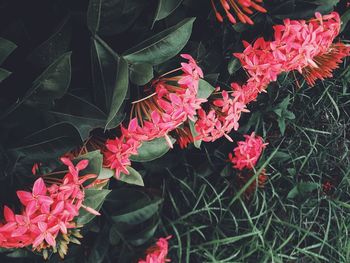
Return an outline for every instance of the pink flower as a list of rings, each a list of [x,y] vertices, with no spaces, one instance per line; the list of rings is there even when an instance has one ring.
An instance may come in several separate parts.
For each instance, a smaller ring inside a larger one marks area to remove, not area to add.
[[[79,177],[79,172],[87,167],[89,160],[81,160],[77,165],[73,165],[72,161],[67,158],[62,158],[61,161],[68,166],[68,171],[62,179],[54,178],[61,183],[53,184],[48,188],[41,177],[34,182],[32,192],[18,191],[17,194],[24,207],[22,214],[15,214],[11,209],[6,206],[4,208],[4,216],[5,220],[4,224],[0,224],[0,247],[11,248],[18,248],[32,245],[35,250],[39,251],[43,248],[56,247],[56,238],[60,233],[64,234],[68,233],[68,228],[75,228],[76,225],[74,221],[75,217],[79,215],[79,209],[83,208],[96,215],[100,214],[93,209],[82,204],[85,196],[83,183],[89,179],[96,178],[96,175],[88,174]]]
[[[249,112],[246,108],[244,101],[240,101],[238,100],[226,91],[222,91],[221,98],[214,99],[208,114],[202,109],[198,110],[198,119],[195,124],[195,128],[198,135],[196,140],[202,140],[207,142],[216,140],[224,136],[230,141],[232,141],[231,137],[227,134],[233,130],[237,131],[239,127],[239,121],[243,112]]]
[[[124,138],[132,138],[140,144],[144,141],[150,141],[159,138],[164,137],[171,148],[173,147],[169,134],[187,121],[190,120],[195,121],[195,117],[202,104],[208,100],[197,97],[199,81],[203,77],[203,73],[201,69],[190,55],[186,54],[180,55],[189,61],[181,63],[181,68],[171,71],[152,81],[150,89],[153,92],[145,98],[134,102],[132,108],[132,117],[127,132],[122,131]],[[116,161],[115,166],[120,168],[120,171],[126,172],[125,167],[130,165],[129,156],[127,153],[114,158],[107,151],[106,160],[106,165],[109,166],[113,165],[112,160]],[[127,151],[125,149],[119,148],[118,153]],[[174,75],[177,71],[181,71],[181,75]],[[116,144],[121,145],[120,141]]]
[[[104,157],[104,165],[109,168],[115,170],[115,174],[116,178],[120,178],[120,173],[129,174],[127,167],[131,165],[130,156],[137,154],[137,150],[141,145],[141,143],[131,138],[129,139],[123,135],[119,138],[111,139],[107,140],[106,145],[106,150],[103,151]]]
[[[53,203],[53,201],[50,197],[46,195],[47,191],[47,189],[44,182],[42,178],[40,178],[35,181],[33,188],[32,193],[24,191],[17,191],[17,195],[23,205],[28,206],[34,211],[31,211],[31,214],[35,212],[36,209],[40,208],[42,212],[48,211],[49,206]]]
[[[137,262],[139,263],[160,263],[171,262],[169,261],[171,260],[166,258],[168,253],[168,240],[172,237],[170,236],[169,236],[165,238],[159,238],[155,245],[151,247],[146,250],[147,256],[146,254],[146,259],[141,259]]]
[[[229,155],[229,159],[232,163],[234,168],[241,170],[245,168],[250,169],[254,168],[261,154],[263,149],[266,147],[267,143],[264,143],[262,137],[256,136],[254,132],[250,135],[244,135],[246,141],[239,141],[237,146],[234,150],[234,156],[231,152]]]
[[[34,248],[40,245],[44,240],[50,245],[53,247],[57,246],[56,245],[56,241],[55,238],[58,232],[59,228],[58,224],[50,228],[48,226],[45,222],[38,222],[38,229],[37,231],[39,234],[35,239],[33,243],[33,246]]]
[[[259,92],[263,91],[271,81],[276,81],[277,76],[281,73],[296,70],[304,76],[309,85],[314,85],[316,79],[322,79],[332,76],[332,72],[341,62],[343,58],[350,55],[350,48],[341,43],[337,44],[333,44],[335,37],[339,34],[341,22],[339,14],[333,11],[331,14],[323,16],[319,13],[314,14],[316,18],[308,21],[302,20],[295,20],[285,19],[282,25],[274,25],[275,37],[274,41],[266,41],[262,38],[257,39],[253,45],[244,41],[245,50],[241,53],[234,54],[241,62],[243,67],[248,73],[250,77],[247,86],[256,87]],[[245,102],[253,101],[255,97],[246,96]],[[245,92],[251,90],[244,88]]]

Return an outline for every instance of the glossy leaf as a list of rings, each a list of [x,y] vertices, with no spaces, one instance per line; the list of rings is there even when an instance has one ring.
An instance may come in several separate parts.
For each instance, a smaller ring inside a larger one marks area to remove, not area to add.
[[[118,212],[118,215],[115,215],[111,217],[114,222],[119,223],[125,223],[134,225],[137,224],[141,223],[152,217],[153,215],[159,211],[160,206],[162,202],[162,199],[158,198],[149,201],[145,200],[141,200],[137,202],[132,204],[126,209]]]
[[[79,134],[75,128],[71,125],[67,123],[58,123],[34,133],[22,139],[22,141],[18,142],[16,146],[10,147],[9,152],[16,158],[25,158],[25,160],[35,162],[39,160],[43,162],[55,159],[61,156],[70,150],[81,142]]]
[[[98,33],[100,35],[112,35],[117,34],[122,32],[132,25],[139,16],[144,7],[146,2],[142,0],[132,0],[134,1],[126,0],[90,0],[87,15],[87,24],[89,29],[94,35]]]
[[[184,0],[159,0],[157,9],[155,17],[155,19],[153,20],[157,21],[165,18],[171,14],[181,3]]]
[[[197,96],[198,98],[207,99],[212,93],[215,89],[211,84],[206,81],[202,79],[200,79],[199,82],[198,92]]]
[[[123,173],[122,172],[119,180],[125,183],[133,185],[144,186],[144,183],[141,174],[137,171],[131,167],[129,167],[126,169],[130,172],[129,173],[128,175]]]
[[[57,59],[63,54],[69,50],[72,34],[72,26],[70,16],[67,16],[62,22],[50,38],[48,39],[39,46],[28,56],[28,60],[34,64],[42,68],[47,67]]]
[[[95,209],[97,211],[101,208],[104,201],[107,196],[111,191],[110,190],[100,189],[86,189],[85,192],[84,205],[91,208]],[[84,225],[88,223],[96,216],[92,214],[81,208],[79,212],[79,215],[77,219],[77,224],[82,225]]]
[[[71,51],[63,55],[59,58],[44,71],[33,83],[32,88],[28,91],[23,100],[23,103],[29,106],[51,106],[55,99],[61,98],[66,92],[70,84],[71,76]]]
[[[83,141],[87,138],[92,130],[96,128],[103,128],[105,125],[107,119],[107,115],[102,111],[90,102],[80,97],[76,96],[72,94],[66,94],[63,98],[57,101],[54,108],[47,113],[52,116],[54,120],[67,122],[75,126],[79,132]],[[121,113],[118,117],[113,119],[113,123],[110,125],[115,127],[120,124],[123,119],[123,115]]]
[[[158,228],[159,224],[159,222],[156,222],[156,223],[149,226],[141,231],[127,236],[128,240],[131,244],[135,246],[139,246],[144,244],[152,238],[153,238],[155,233]]]
[[[10,41],[6,39],[0,37],[0,65],[4,62],[9,55],[17,48],[17,45]]]
[[[0,82],[1,82],[11,75],[11,72],[8,71],[2,68],[0,68]]]
[[[153,69],[152,65],[148,64],[141,64],[137,63],[135,64],[131,64],[130,67],[130,78],[131,82],[137,85],[144,85],[150,81],[153,77]]]
[[[147,63],[153,65],[157,65],[161,63],[166,61],[175,56],[181,51],[188,41],[190,37],[192,32],[192,28],[195,18],[187,18],[182,21],[176,25],[169,28],[142,42],[136,46],[125,52],[123,55],[126,60],[132,63]]]
[[[107,120],[105,126],[107,128],[111,128],[115,122],[114,118],[118,118],[117,114],[126,96],[128,88],[128,66],[125,60],[117,55],[103,40],[97,38],[92,40],[92,47],[91,52],[94,89],[95,97],[99,106],[103,108],[107,115]]]
[[[157,138],[151,141],[147,142],[143,142],[141,147],[138,150],[138,155],[134,155],[129,158],[133,161],[140,162],[148,162],[159,158],[168,152],[170,148],[166,141],[166,139],[162,137],[163,138]],[[175,139],[171,138],[171,140],[174,144],[175,140]]]

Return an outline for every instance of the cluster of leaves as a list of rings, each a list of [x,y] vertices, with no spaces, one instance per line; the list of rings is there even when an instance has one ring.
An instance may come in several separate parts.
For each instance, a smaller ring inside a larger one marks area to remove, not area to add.
[[[268,191],[257,194],[248,206],[240,198],[244,190],[234,191],[234,174],[225,161],[232,145],[222,142],[202,146],[202,150],[172,151],[165,155],[169,150],[163,139],[144,144],[133,161],[137,162],[120,181],[110,181],[109,190],[87,190],[86,205],[101,209],[103,216],[92,220],[89,214],[81,214],[80,223],[85,223],[83,245],[70,247],[66,261],[72,262],[81,261],[81,255],[85,255],[88,262],[130,262],[143,253],[145,246],[156,235],[174,234],[175,239],[170,253],[174,262],[244,262],[257,259],[265,261],[292,260],[300,256],[320,261],[327,257],[346,261],[348,241],[340,232],[348,230],[344,212],[349,208],[346,199],[348,161],[346,155],[346,133],[348,108],[346,83],[349,73],[345,70],[343,93],[332,93],[341,82],[325,82],[322,95],[317,87],[307,93],[291,90],[295,85],[293,78],[286,76],[251,108],[251,117],[242,121],[241,133],[252,129],[269,138],[271,155],[258,165],[272,172]],[[81,145],[92,135],[106,137],[114,135],[114,130],[128,114],[130,101],[138,99],[146,83],[179,63],[176,55],[180,52],[193,54],[205,72],[207,81],[214,85],[227,86],[231,81],[245,78],[237,60],[232,57],[232,52],[242,50],[241,39],[253,40],[258,36],[270,37],[272,25],[286,18],[308,18],[316,11],[327,13],[340,1],[303,0],[280,0],[266,1],[267,14],[254,15],[255,26],[218,24],[207,0],[92,0],[88,1],[48,0],[29,1],[5,0],[0,5],[0,90],[0,204],[16,204],[15,190],[28,188],[34,179],[30,171],[34,162],[43,162],[43,171],[48,172],[59,168],[57,158]],[[318,174],[314,171],[335,174],[340,193],[335,193],[337,202],[313,196],[299,201],[300,196],[320,188],[326,175]],[[112,177],[111,171],[102,168],[102,157],[100,152],[91,152],[85,157],[92,162],[91,166],[100,179]],[[5,262],[24,257],[23,261],[40,262],[40,258],[25,250],[3,252]],[[311,124],[321,116],[327,116],[322,127],[315,127]],[[330,227],[335,225],[340,237],[329,237]],[[344,34],[349,13],[344,13]],[[318,224],[314,222],[319,213],[323,214]],[[327,226],[325,229],[313,229],[317,225]],[[338,3],[339,10],[345,7],[345,3]],[[55,262],[59,259],[52,255],[50,261]],[[295,177],[303,173],[307,178]],[[309,211],[310,206],[320,209]],[[339,149],[345,154],[340,158]],[[313,224],[305,226],[311,219]]]

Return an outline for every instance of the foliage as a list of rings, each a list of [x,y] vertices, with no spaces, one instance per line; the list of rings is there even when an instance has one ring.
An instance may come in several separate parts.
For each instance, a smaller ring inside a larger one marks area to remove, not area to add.
[[[83,225],[81,245],[71,244],[64,261],[55,254],[49,255],[49,262],[134,262],[144,255],[145,250],[157,237],[171,235],[169,258],[176,262],[349,262],[349,197],[350,145],[349,98],[350,68],[345,61],[333,78],[320,82],[311,89],[295,74],[284,74],[268,87],[268,94],[262,94],[249,108],[251,113],[242,117],[240,130],[232,135],[235,141],[241,139],[239,135],[253,131],[265,138],[269,143],[250,180],[241,189],[237,183],[238,173],[227,163],[227,156],[236,144],[223,139],[209,144],[197,140],[184,151],[176,145],[171,149],[164,138],[142,143],[139,154],[132,157],[133,167],[128,168],[129,175],[122,174],[119,181],[113,180],[86,190],[86,205],[101,212],[100,218],[81,210],[78,222]],[[44,173],[60,171],[59,157],[84,145],[88,148],[90,138],[111,138],[117,135],[116,127],[129,118],[130,103],[138,98],[144,87],[153,79],[176,67],[180,63],[179,53],[190,53],[206,74],[199,84],[199,98],[207,98],[217,86],[228,87],[230,83],[244,81],[246,76],[239,62],[231,53],[243,51],[242,40],[252,41],[261,36],[269,40],[272,36],[272,26],[286,18],[307,19],[317,11],[325,14],[334,9],[342,14],[346,4],[341,1],[299,0],[267,0],[264,6],[269,12],[253,14],[255,25],[218,23],[209,0],[92,0],[88,1],[48,0],[31,1],[6,0],[1,5],[0,78],[0,204],[19,208],[15,190],[30,188],[36,177],[30,173],[34,163],[43,163],[39,170]],[[90,164],[86,173],[96,174],[99,180],[112,178],[115,172],[103,167],[101,152],[91,151],[77,159],[88,159]],[[25,249],[12,250],[1,249],[0,262],[43,262],[42,256]],[[263,189],[257,189],[249,200],[243,195],[250,183],[257,180],[264,168],[268,173],[268,181]],[[349,10],[343,13],[343,37],[349,37]],[[323,185],[329,181],[331,188],[326,191]],[[193,122],[189,128],[196,137]]]

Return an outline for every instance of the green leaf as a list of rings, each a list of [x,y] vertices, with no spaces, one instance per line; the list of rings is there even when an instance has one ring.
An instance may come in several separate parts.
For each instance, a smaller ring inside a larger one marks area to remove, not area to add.
[[[125,223],[134,225],[137,224],[141,223],[149,219],[150,218],[159,211],[160,206],[163,200],[160,198],[156,198],[152,200],[150,200],[142,199],[137,202],[132,204],[126,209],[118,212],[118,215],[115,215],[111,217],[114,222],[119,223]]]
[[[110,229],[109,234],[109,241],[111,245],[115,245],[119,244],[119,243],[121,240],[119,229],[120,228],[116,225],[114,223]]]
[[[120,179],[118,180],[128,184],[136,185],[140,186],[144,186],[144,183],[141,174],[131,167],[127,167],[127,169],[129,172],[129,174],[127,175],[123,173],[121,173]]]
[[[348,9],[341,17],[342,25],[341,23],[341,28],[340,32],[344,32],[343,31],[346,27],[348,23],[350,20],[350,9]]]
[[[0,68],[0,82],[1,82],[11,75],[12,73],[2,68]]]
[[[286,127],[286,123],[284,118],[279,118],[278,121],[278,125],[282,136],[284,135]]]
[[[145,142],[143,142],[141,147],[138,150],[138,155],[134,155],[130,157],[130,160],[138,162],[147,162],[152,161],[159,158],[168,152],[170,148],[165,138],[163,137],[161,138],[157,138],[151,141]],[[173,144],[176,140],[172,138],[171,138]]]
[[[311,182],[299,182],[295,187],[291,189],[287,196],[287,198],[292,199],[298,196],[301,196],[313,191],[320,187],[321,186],[317,183]]]
[[[141,64],[137,63],[135,64],[131,64],[130,67],[130,78],[131,82],[137,85],[144,85],[150,81],[153,77],[153,69],[152,65],[148,64]]]
[[[83,192],[85,192],[84,205],[91,208],[95,209],[97,212],[102,206],[104,201],[107,196],[111,191],[110,190],[100,189],[87,189]],[[84,225],[90,222],[90,221],[96,216],[86,211],[85,209],[81,208],[79,212],[79,215],[77,219],[77,224],[80,225]]]
[[[102,5],[103,0],[90,0],[89,3],[87,14],[87,25],[90,31],[94,34],[96,34],[99,28],[100,22],[101,11]]]
[[[132,25],[139,16],[147,2],[143,0],[132,0],[134,1],[126,0],[90,0],[88,9],[87,14],[87,24],[89,29],[93,35],[97,34],[102,35],[112,35],[117,34],[122,32]]]
[[[67,16],[62,22],[51,37],[44,42],[39,46],[28,56],[28,60],[32,62],[32,64],[38,65],[39,67],[44,68],[48,66],[61,56],[63,54],[68,51],[70,45],[72,33],[72,26],[70,16]]]
[[[189,121],[189,125],[192,136],[195,139],[198,135],[198,134],[195,129],[195,122],[194,122],[190,120]],[[202,142],[202,140],[194,140],[194,146],[199,149],[200,149],[200,146]],[[195,120],[197,120],[197,117],[195,117]]]
[[[62,121],[67,122],[75,126],[79,132],[82,139],[83,140],[87,139],[91,131],[96,128],[103,128],[105,125],[107,119],[107,115],[102,111],[90,102],[80,97],[68,93],[61,99],[56,101],[55,107],[47,113],[55,120],[54,121],[58,122]],[[112,123],[110,125],[115,127],[120,124],[123,119],[124,115],[119,114],[118,118],[114,118]]]
[[[159,0],[159,1],[154,21],[158,21],[163,19],[170,15],[181,3],[184,0]]]
[[[105,224],[102,229],[95,241],[90,253],[85,262],[90,263],[100,263],[104,262],[104,259],[109,249],[109,225]],[[79,260],[78,260],[74,262],[81,261]]]
[[[159,221],[153,225],[153,224],[142,230],[141,232],[135,233],[132,234],[127,236],[127,240],[134,246],[140,246],[144,244],[152,238],[153,238],[156,231],[159,225]]]
[[[100,108],[104,109],[108,117],[106,123],[105,128],[111,128],[115,122],[115,118],[120,118],[117,114],[126,96],[128,88],[128,66],[125,60],[117,55],[105,42],[97,37],[92,40],[91,54],[92,58],[92,67],[95,98]]]
[[[119,61],[118,66],[118,70],[116,78],[116,87],[113,92],[111,104],[110,109],[108,116],[106,126],[104,127],[108,128],[112,128],[113,127],[112,123],[114,122],[113,120],[118,116],[117,114],[126,96],[128,88],[128,66],[126,61],[122,58],[120,58]]]
[[[241,68],[241,66],[240,62],[237,58],[233,58],[229,61],[228,66],[228,71],[230,75],[232,75]]]
[[[102,168],[97,179],[101,180],[106,179],[108,179],[114,176],[115,176],[115,174],[114,170],[106,168]]]
[[[202,79],[200,79],[199,82],[198,92],[197,96],[198,98],[207,99],[212,93],[215,89],[211,84],[206,81]]]
[[[39,161],[44,162],[49,160],[53,160],[61,156],[73,148],[81,143],[80,137],[78,131],[71,125],[67,123],[58,123],[34,133],[24,138],[15,146],[10,147],[9,151],[16,159],[21,157],[30,162],[34,162]]]
[[[0,37],[0,65],[4,62],[9,55],[17,48],[17,45],[10,41],[6,39]]]
[[[182,21],[176,25],[169,28],[142,42],[136,46],[127,51],[123,54],[124,58],[129,62],[134,63],[147,63],[153,65],[157,65],[161,63],[166,61],[175,56],[181,51],[188,41],[191,35],[193,25],[195,18],[187,18]]]
[[[52,105],[55,99],[61,98],[66,92],[70,84],[71,78],[71,52],[69,52],[64,54],[59,58],[52,64],[33,82],[33,86],[27,93],[24,97],[23,101],[25,105],[31,106]]]

